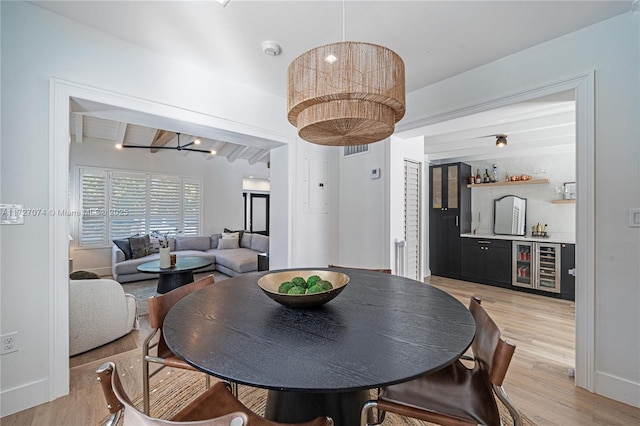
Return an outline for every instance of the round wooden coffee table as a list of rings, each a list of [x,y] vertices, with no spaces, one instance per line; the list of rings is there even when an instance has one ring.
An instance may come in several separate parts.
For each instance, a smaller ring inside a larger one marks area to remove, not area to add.
[[[194,281],[193,271],[211,265],[213,260],[200,257],[178,257],[176,261],[175,265],[169,268],[160,268],[160,260],[144,263],[138,266],[137,270],[141,272],[159,274],[157,289],[158,293],[163,294],[176,288]]]

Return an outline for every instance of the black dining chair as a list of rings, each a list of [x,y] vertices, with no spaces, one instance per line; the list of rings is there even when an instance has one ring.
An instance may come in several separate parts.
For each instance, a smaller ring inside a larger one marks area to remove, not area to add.
[[[383,424],[385,412],[391,412],[404,416],[440,424],[446,426],[473,425],[502,425],[497,403],[499,399],[505,406],[513,419],[514,426],[522,426],[521,414],[509,399],[502,385],[515,349],[514,345],[502,339],[499,328],[482,307],[479,299],[472,297],[469,308],[476,325],[476,333],[472,345],[474,367],[469,369],[459,359],[449,366],[437,371],[403,383],[381,388],[377,399],[369,401],[363,406],[361,417],[361,426],[378,425]],[[379,411],[376,423],[368,423],[373,407]]]

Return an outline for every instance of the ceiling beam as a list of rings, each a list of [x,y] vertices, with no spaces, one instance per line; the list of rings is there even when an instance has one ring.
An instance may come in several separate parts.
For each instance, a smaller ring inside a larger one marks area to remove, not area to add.
[[[260,150],[249,159],[249,164],[252,165],[256,163],[267,156],[270,152],[271,151],[267,149],[265,150]]]
[[[84,138],[83,131],[83,114],[81,113],[74,113],[75,119],[75,139],[76,143],[82,143]]]
[[[128,124],[124,122],[119,122],[119,126],[115,140],[117,144],[123,144],[124,142],[126,131]]]
[[[227,159],[229,162],[233,162],[237,159],[248,150],[251,148],[247,146],[239,146],[229,155],[228,154]]]
[[[164,130],[158,129],[154,138],[151,144],[151,153],[155,153],[159,151],[158,149],[154,149],[153,147],[160,146],[164,146],[175,137],[175,133]]]

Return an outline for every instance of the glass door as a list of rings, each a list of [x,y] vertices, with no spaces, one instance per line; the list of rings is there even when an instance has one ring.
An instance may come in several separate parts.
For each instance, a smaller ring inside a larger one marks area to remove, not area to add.
[[[512,284],[515,286],[534,288],[535,282],[533,278],[533,273],[535,270],[534,261],[535,263],[534,248],[534,243],[528,242],[513,241],[512,251],[513,267],[513,277]]]
[[[560,293],[560,244],[542,243],[537,243],[537,267],[536,271],[537,279],[537,289],[556,293]]]

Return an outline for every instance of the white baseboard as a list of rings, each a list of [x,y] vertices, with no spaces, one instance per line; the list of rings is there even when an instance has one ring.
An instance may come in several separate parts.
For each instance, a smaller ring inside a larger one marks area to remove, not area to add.
[[[1,405],[0,403],[0,417],[4,417],[44,403],[49,402],[49,382],[47,378],[40,381],[28,383],[19,387],[2,391],[0,394]]]
[[[632,382],[626,379],[596,371],[594,378],[594,389],[596,393],[615,400],[635,407],[640,408],[640,383]]]

